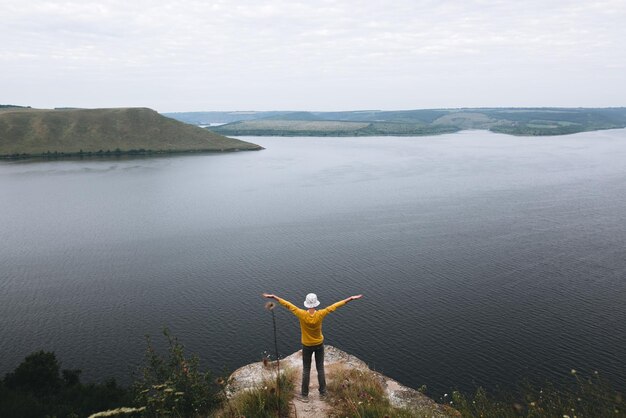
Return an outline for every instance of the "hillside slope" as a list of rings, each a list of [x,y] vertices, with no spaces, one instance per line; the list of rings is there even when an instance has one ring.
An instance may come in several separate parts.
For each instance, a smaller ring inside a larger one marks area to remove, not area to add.
[[[466,129],[482,129],[514,135],[533,136],[561,135],[596,130],[622,128],[626,127],[626,108],[470,108],[448,109],[427,109],[392,111],[380,111],[374,110],[335,112],[226,112],[228,117],[224,117],[225,112],[200,112],[197,119],[201,117],[205,124],[229,122],[223,125],[209,128],[215,132],[226,135],[318,136],[339,136],[430,135],[453,132]],[[183,114],[171,114],[175,119],[183,116],[188,120],[194,120],[194,112]]]
[[[225,135],[242,136],[322,136],[345,137],[368,136],[383,136],[387,135],[404,136],[434,135],[459,131],[461,128],[451,125],[440,125],[404,122],[373,122],[347,121],[277,119],[263,119],[247,121],[235,122],[216,127],[210,127],[212,131]]]
[[[21,109],[8,108],[0,110],[0,157],[6,158],[77,155],[138,154],[192,152],[214,152],[263,149],[258,145],[226,137],[161,115],[153,110],[145,108],[83,109],[52,110]]]

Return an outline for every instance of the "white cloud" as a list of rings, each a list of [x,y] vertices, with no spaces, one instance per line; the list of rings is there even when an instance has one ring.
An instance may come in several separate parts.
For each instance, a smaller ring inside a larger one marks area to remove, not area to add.
[[[624,105],[626,52],[621,43],[625,36],[626,1],[407,1],[213,1],[44,1],[10,2],[0,0],[0,35],[4,42],[0,52],[2,102],[13,102],[41,106],[109,106],[142,105],[164,110],[241,109],[332,109],[534,105],[605,106]]]

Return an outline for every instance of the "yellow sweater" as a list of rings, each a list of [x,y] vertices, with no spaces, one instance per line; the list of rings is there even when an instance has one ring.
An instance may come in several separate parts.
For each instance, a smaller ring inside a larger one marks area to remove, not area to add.
[[[334,311],[338,308],[346,304],[345,300],[338,302],[326,308],[316,311],[312,315],[306,310],[298,308],[291,303],[278,297],[278,302],[287,308],[299,319],[302,337],[301,338],[302,344],[306,346],[314,346],[323,343],[324,338],[322,334],[322,322],[325,316]]]

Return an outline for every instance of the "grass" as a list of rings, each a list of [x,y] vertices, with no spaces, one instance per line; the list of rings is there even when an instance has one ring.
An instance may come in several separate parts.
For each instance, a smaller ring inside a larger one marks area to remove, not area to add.
[[[347,369],[343,367],[336,367],[329,371],[330,382],[328,386],[330,401],[333,407],[333,415],[339,417],[371,418],[392,417],[404,418],[419,416],[410,410],[392,407],[379,378],[373,373],[365,370],[353,369]]]
[[[260,418],[283,417],[289,416],[295,383],[295,377],[296,373],[290,369],[285,369],[280,375],[279,379],[270,379],[265,380],[254,388],[249,390],[245,390],[226,402],[226,404],[222,411],[218,416],[224,418],[236,418],[240,417],[253,418]]]

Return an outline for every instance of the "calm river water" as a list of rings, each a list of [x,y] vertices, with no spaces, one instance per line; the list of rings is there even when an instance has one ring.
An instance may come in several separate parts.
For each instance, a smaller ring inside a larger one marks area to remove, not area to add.
[[[598,370],[622,387],[626,380],[626,129],[550,138],[511,137],[476,130],[428,138],[245,138],[267,148],[260,152],[122,160],[0,163],[0,375],[12,370],[26,355],[38,349],[53,350],[66,368],[82,368],[85,381],[114,377],[126,383],[143,357],[145,333],[161,344],[160,330],[166,326],[212,370],[233,369],[258,359],[272,347],[272,324],[260,292],[274,292],[300,305],[307,292],[316,292],[324,305],[359,292],[366,296],[326,318],[325,341],[360,357],[376,369],[414,387],[426,384],[435,395],[450,390],[513,385],[524,378],[541,379],[565,375],[573,368],[583,371]],[[299,348],[299,327],[287,310],[277,311],[280,351],[285,356]]]

